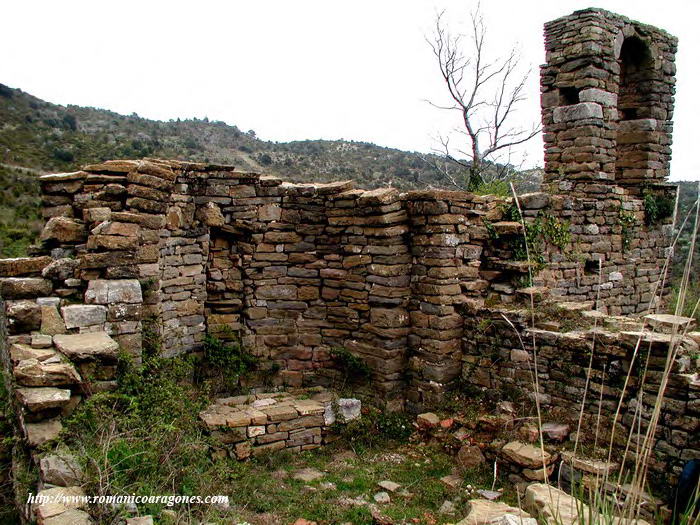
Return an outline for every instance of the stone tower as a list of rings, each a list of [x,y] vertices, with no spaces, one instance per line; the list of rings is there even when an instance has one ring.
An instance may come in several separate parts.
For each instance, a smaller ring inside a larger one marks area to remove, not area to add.
[[[675,76],[674,56],[677,48],[677,39],[664,31],[600,9],[585,9],[545,24],[546,64],[541,67],[541,97],[545,147],[545,182],[559,182],[551,189],[561,191],[571,191],[592,181],[624,187],[632,194],[639,194],[642,187],[665,182],[669,173]]]

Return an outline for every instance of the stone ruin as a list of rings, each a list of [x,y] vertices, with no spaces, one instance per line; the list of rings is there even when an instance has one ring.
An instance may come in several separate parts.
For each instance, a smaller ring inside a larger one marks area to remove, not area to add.
[[[0,260],[0,285],[6,321],[5,370],[13,379],[21,433],[33,448],[57,436],[62,418],[90,393],[115,388],[117,349],[140,359],[145,331],[159,330],[164,357],[201,351],[206,333],[237,339],[260,363],[250,382],[288,388],[333,386],[342,373],[331,351],[341,347],[366,363],[372,377],[356,391],[385,409],[419,411],[439,404],[447,393],[466,384],[495,392],[503,399],[532,395],[533,342],[537,343],[541,405],[578,414],[591,351],[593,368],[586,417],[612,417],[640,338],[649,359],[641,408],[635,390],[645,372],[635,372],[618,424],[622,448],[637,414],[649,413],[674,331],[688,331],[690,320],[651,314],[661,297],[675,214],[649,215],[648,202],[675,202],[677,188],[668,182],[673,104],[676,39],[663,31],[599,9],[586,9],[545,25],[547,63],[540,69],[546,166],[544,191],[519,196],[518,201],[457,191],[354,190],[352,183],[298,184],[225,166],[157,159],[117,160],[86,166],[81,171],[40,176],[46,225],[32,257]],[[700,381],[689,355],[698,351],[699,333],[689,333],[681,342],[656,441],[652,472],[677,474],[684,460],[699,456]],[[531,325],[530,301],[535,302],[536,326]]]

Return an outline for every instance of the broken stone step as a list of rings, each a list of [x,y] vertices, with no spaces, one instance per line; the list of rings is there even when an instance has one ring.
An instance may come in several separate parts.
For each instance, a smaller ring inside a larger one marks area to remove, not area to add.
[[[498,222],[492,223],[492,226],[498,235],[517,235],[522,234],[523,230],[523,226],[520,222],[510,221],[502,221]]]
[[[60,389],[52,387],[42,387],[38,388],[16,388],[16,395],[20,403],[31,412],[37,412],[53,408],[61,408],[70,402],[71,395],[71,391],[67,389]]]
[[[570,464],[576,469],[595,475],[604,475],[609,474],[615,471],[619,468],[619,464],[613,462],[584,458],[575,455],[569,451],[562,451],[561,456],[562,460]]]
[[[54,336],[54,343],[60,352],[70,359],[82,360],[99,358],[97,359],[116,360],[119,346],[106,332],[91,332],[93,333],[71,334],[63,334]]]
[[[497,269],[502,270],[520,273],[528,273],[530,268],[535,266],[527,261],[513,260],[509,260],[491,259],[489,262],[491,266]]]
[[[75,385],[81,383],[81,377],[73,365],[69,363],[61,362],[41,362],[36,359],[27,359],[19,362],[13,369],[13,374],[17,383],[24,386],[45,387],[53,387]]]
[[[531,297],[538,302],[543,300],[550,296],[550,292],[549,288],[540,286],[530,286],[523,288],[517,289],[516,292],[518,295],[523,296],[528,299]]]
[[[556,460],[556,456],[533,445],[516,441],[513,441],[506,444],[501,450],[502,454],[510,461],[524,467],[535,469],[543,468],[543,464],[548,465]]]
[[[673,333],[680,334],[692,330],[696,325],[695,319],[688,317],[678,316],[670,314],[649,314],[644,317],[648,325],[660,332],[669,334]]]
[[[584,301],[580,302],[568,301],[561,302],[557,302],[556,305],[559,309],[572,312],[581,312],[593,309],[594,305],[594,301]]]
[[[84,473],[75,457],[69,454],[53,454],[40,458],[40,476],[43,482],[58,486],[64,486],[80,485]]]
[[[38,422],[40,423],[27,423],[24,425],[24,429],[28,445],[31,447],[37,447],[43,444],[57,439],[63,428],[61,422],[57,419]]]

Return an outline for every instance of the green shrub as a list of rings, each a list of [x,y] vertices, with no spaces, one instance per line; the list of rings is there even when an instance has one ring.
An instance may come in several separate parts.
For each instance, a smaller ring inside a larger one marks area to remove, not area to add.
[[[662,195],[656,194],[649,190],[645,190],[643,194],[643,199],[645,214],[645,224],[648,226],[655,224],[667,218],[672,216],[675,206],[675,200]]]
[[[331,349],[330,354],[335,362],[337,367],[343,375],[343,382],[352,381],[359,382],[367,380],[371,374],[371,370],[365,361],[356,356],[346,349],[341,347]]]
[[[352,446],[362,449],[371,448],[393,441],[402,443],[407,441],[413,430],[413,419],[410,415],[400,412],[383,412],[371,408],[366,414],[345,424],[336,424],[335,431]]]
[[[205,338],[204,347],[204,353],[205,365],[210,371],[214,371],[215,377],[219,379],[224,387],[230,390],[235,390],[238,386],[241,377],[253,369],[257,362],[256,358],[243,350],[240,341],[236,340],[231,342],[226,342],[208,333]]]

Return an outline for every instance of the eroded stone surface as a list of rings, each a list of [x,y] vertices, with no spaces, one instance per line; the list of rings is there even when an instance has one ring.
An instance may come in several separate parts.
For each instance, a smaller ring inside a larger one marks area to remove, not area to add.
[[[77,461],[72,455],[66,454],[53,454],[41,458],[39,465],[41,478],[46,483],[61,486],[68,486],[79,485],[82,479],[83,472]]]
[[[527,512],[500,502],[496,502],[483,499],[475,499],[469,501],[470,510],[466,517],[457,523],[457,525],[485,525],[495,520],[499,519],[506,514],[510,514],[520,518],[528,519],[532,517]]]
[[[94,333],[68,334],[56,335],[54,338],[54,344],[59,351],[71,359],[81,360],[99,358],[116,359],[117,353],[119,346],[106,332],[92,332]]]
[[[59,408],[66,405],[70,401],[71,391],[67,389],[61,389],[49,387],[41,388],[20,388],[16,389],[16,394],[20,403],[32,412],[36,412],[53,408]]]

